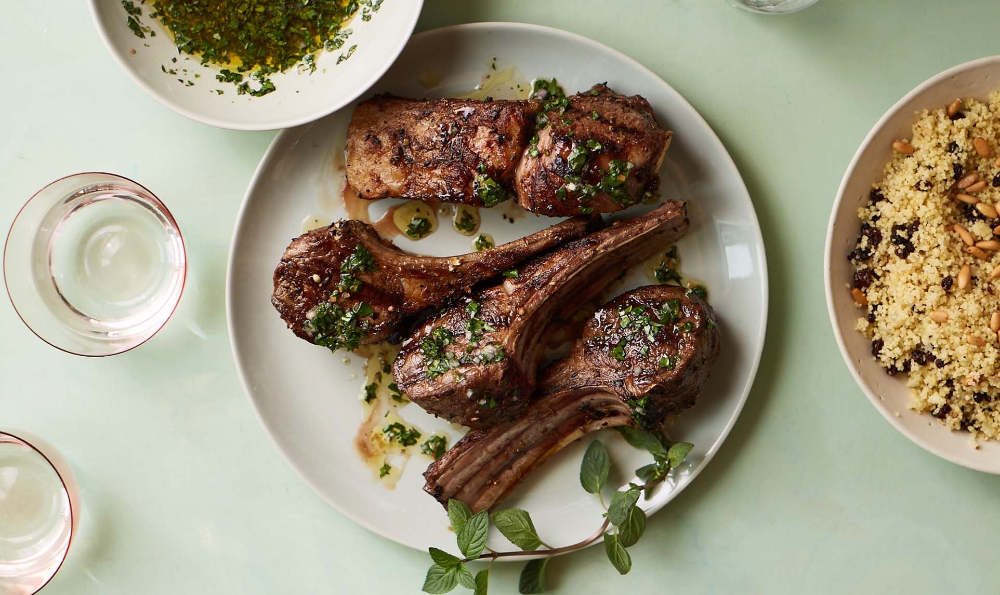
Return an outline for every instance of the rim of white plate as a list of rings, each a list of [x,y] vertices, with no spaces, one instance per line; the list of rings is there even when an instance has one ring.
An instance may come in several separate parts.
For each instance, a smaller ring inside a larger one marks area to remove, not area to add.
[[[725,146],[697,110],[662,78],[640,63],[619,51],[577,34],[550,27],[525,23],[497,22],[480,22],[443,27],[419,33],[411,37],[411,41],[441,35],[448,35],[457,30],[496,30],[501,29],[529,31],[546,35],[561,37],[589,45],[635,65],[648,73],[691,110],[706,136],[719,145],[726,157],[726,164],[741,182],[744,191],[740,197],[749,203],[755,229],[755,239],[760,247],[764,246],[758,219],[743,178]],[[756,377],[766,337],[767,317],[769,306],[769,284],[766,258],[761,258],[761,280],[763,315],[756,342],[756,347],[748,380],[735,410],[718,438],[706,453],[701,463],[688,475],[661,501],[644,510],[649,515],[654,514],[678,495],[695,479],[714,457],[725,441],[743,410]],[[253,407],[255,415],[265,429],[269,437],[298,476],[325,501],[354,522],[381,537],[408,547],[412,546],[380,531],[362,518],[352,514],[327,497],[310,479],[278,441],[257,405],[248,386],[237,344],[232,339],[230,343],[240,381]],[[247,208],[262,172],[275,155],[276,149],[290,131],[282,130],[272,141],[252,177],[238,213],[230,246],[236,243]],[[235,259],[231,249],[227,266],[226,299],[227,326],[231,339],[233,334],[232,303],[232,280]],[[524,560],[534,558],[527,556],[518,558]],[[512,561],[502,557],[500,561]]]

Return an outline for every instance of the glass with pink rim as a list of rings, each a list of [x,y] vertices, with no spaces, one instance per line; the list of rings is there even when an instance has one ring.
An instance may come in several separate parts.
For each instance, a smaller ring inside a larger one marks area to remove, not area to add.
[[[103,172],[86,172],[61,178],[44,187],[28,200],[13,222],[4,247],[3,264],[5,287],[18,316],[37,337],[62,351],[82,356],[97,357],[123,353],[145,342],[162,328],[175,310],[182,293],[186,276],[186,251],[177,223],[165,205],[146,188],[127,178]]]
[[[32,595],[49,583],[64,563],[78,529],[80,505],[78,489],[70,467],[56,450],[39,438],[20,432],[16,435],[11,431],[0,429],[0,593],[7,595]]]

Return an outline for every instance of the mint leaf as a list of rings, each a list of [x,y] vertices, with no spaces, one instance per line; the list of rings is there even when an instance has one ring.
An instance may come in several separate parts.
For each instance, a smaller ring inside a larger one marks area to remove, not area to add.
[[[667,456],[667,448],[661,439],[651,433],[627,426],[617,428],[617,430],[630,445],[636,448],[646,450],[655,457]]]
[[[524,551],[534,551],[541,545],[541,541],[527,512],[519,509],[503,509],[492,513],[492,519],[495,526],[509,541]]]
[[[464,563],[459,563],[459,564],[456,570],[459,583],[464,587],[471,589],[475,589],[476,586],[474,578],[471,572]]]
[[[638,507],[634,507],[624,522],[619,527],[619,534],[618,539],[620,544],[626,548],[630,547],[636,543],[641,537],[644,532],[646,524],[646,516],[643,510]]]
[[[605,551],[609,559],[619,573],[623,575],[628,573],[631,568],[631,560],[629,554],[619,542],[617,536],[613,534],[605,534],[604,539]]]
[[[450,592],[458,585],[458,577],[457,568],[452,568],[446,569],[434,563],[428,570],[422,590],[433,595],[438,595]]]
[[[588,493],[595,494],[600,492],[606,482],[610,469],[610,459],[607,450],[599,440],[593,440],[588,447],[581,465],[580,480],[583,487]]]
[[[474,579],[475,585],[473,595],[487,595],[488,591],[489,571],[489,567],[476,574]]]
[[[453,499],[449,499],[448,504],[448,514],[450,523],[456,534],[461,531],[468,518],[472,516],[471,510],[464,502]]]
[[[608,518],[611,523],[616,526],[621,525],[628,517],[631,512],[635,507],[637,501],[640,494],[640,490],[636,488],[629,488],[628,490],[616,492],[612,498],[608,511]]]
[[[432,559],[435,564],[445,569],[449,569],[460,564],[460,559],[457,557],[437,548],[430,547],[429,552]]]
[[[657,465],[654,463],[641,467],[635,471],[637,477],[645,484],[656,478],[659,470]]]
[[[466,558],[477,558],[482,552],[486,544],[489,528],[489,514],[487,510],[482,510],[469,518],[457,533],[457,541],[459,549]]]
[[[677,443],[672,445],[667,453],[667,460],[672,468],[678,467],[684,460],[693,447],[692,443]]]
[[[519,593],[524,594],[532,594],[543,593],[545,590],[545,573],[547,564],[551,558],[546,556],[545,558],[532,560],[528,562],[522,570],[519,580]]]

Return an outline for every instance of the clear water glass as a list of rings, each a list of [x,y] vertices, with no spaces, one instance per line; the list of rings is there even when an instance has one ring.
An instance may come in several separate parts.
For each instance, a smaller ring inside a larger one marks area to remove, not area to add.
[[[179,228],[164,204],[142,185],[114,174],[90,172],[69,176],[53,182],[34,195],[17,215],[6,241],[3,264],[6,289],[19,316],[35,334],[53,346],[75,355],[102,356],[124,352],[148,340],[166,323],[180,299],[186,275],[186,254]]]
[[[46,585],[55,575],[65,560],[78,527],[80,506],[78,490],[70,467],[53,448],[36,437],[21,433],[17,435],[0,429],[0,593],[7,595],[31,595]]]
[[[729,0],[733,5],[754,12],[768,14],[785,14],[795,12],[806,8],[814,4],[819,0]]]

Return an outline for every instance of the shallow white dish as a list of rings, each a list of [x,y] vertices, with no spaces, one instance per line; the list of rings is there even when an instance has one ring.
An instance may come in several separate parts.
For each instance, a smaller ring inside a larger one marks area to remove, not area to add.
[[[350,103],[374,84],[395,60],[411,35],[422,7],[423,0],[387,0],[367,23],[361,20],[361,10],[345,27],[353,31],[341,49],[317,53],[315,73],[299,73],[296,68],[270,76],[277,89],[261,98],[237,94],[234,84],[217,83],[218,67],[200,65],[200,60],[179,52],[166,29],[155,19],[149,17],[150,3],[141,4],[142,23],[157,33],[140,39],[130,30],[121,0],[90,0],[91,11],[99,32],[110,53],[136,83],[159,102],[177,112],[194,120],[217,127],[239,130],[271,130],[291,127],[313,121]],[[358,46],[350,57],[338,64],[338,58],[354,45]],[[178,74],[167,74],[162,68],[176,70]]]
[[[670,430],[672,438],[695,444],[689,460],[651,500],[640,502],[651,513],[679,494],[717,452],[743,406],[757,368],[764,339],[768,295],[765,254],[755,213],[742,179],[722,144],[693,108],[656,75],[625,56],[582,37],[549,28],[509,23],[486,23],[441,29],[414,36],[396,64],[373,89],[408,96],[447,96],[469,91],[490,71],[494,57],[500,72],[514,64],[526,80],[555,76],[569,93],[606,81],[618,92],[643,94],[657,110],[657,117],[676,133],[662,169],[664,197],[688,200],[692,229],[679,245],[683,271],[708,285],[710,301],[717,310],[724,339],[722,356],[697,408],[680,416]],[[413,458],[394,491],[385,490],[372,476],[351,443],[361,419],[362,358],[352,356],[350,366],[342,363],[343,356],[309,344],[290,333],[270,304],[273,269],[304,218],[314,212],[334,220],[345,215],[339,196],[344,176],[333,163],[343,150],[350,107],[310,125],[286,131],[276,137],[252,180],[235,226],[227,282],[227,309],[231,339],[238,370],[259,417],[291,464],[324,498],[360,524],[388,538],[421,550],[433,546],[454,551],[454,538],[442,507],[422,490],[425,459]],[[601,522],[601,506],[579,485],[579,462],[590,437],[566,449],[533,474],[502,506],[530,510],[542,538],[557,547],[592,535]],[[437,232],[420,242],[395,238],[401,248],[439,256],[469,252],[471,239],[454,232],[444,218]],[[500,219],[508,204],[483,212],[483,230],[503,242],[549,226],[558,220],[525,215],[514,225]],[[611,479],[618,486],[633,478],[632,471],[650,460],[648,455],[631,448],[614,432],[600,432],[617,471]],[[444,430],[453,445],[460,433],[409,403],[399,411],[403,419],[427,431]],[[635,270],[608,295],[613,296],[629,288],[650,283],[647,272]],[[428,72],[438,83],[431,89],[422,88],[418,79]]]
[[[825,281],[828,311],[841,352],[856,381],[876,408],[890,424],[919,446],[944,459],[966,467],[1000,475],[1000,442],[984,442],[979,450],[973,449],[968,432],[950,432],[929,414],[919,414],[909,409],[910,395],[904,375],[888,376],[871,355],[871,343],[853,328],[861,310],[857,309],[846,285],[853,275],[853,268],[846,257],[855,246],[860,228],[856,210],[867,202],[871,186],[882,178],[882,169],[892,156],[891,142],[897,139],[909,138],[919,110],[941,108],[958,97],[974,97],[984,101],[990,93],[1000,89],[1000,55],[965,63],[938,74],[913,89],[883,115],[867,135],[849,165],[839,188],[829,223],[825,254]]]

